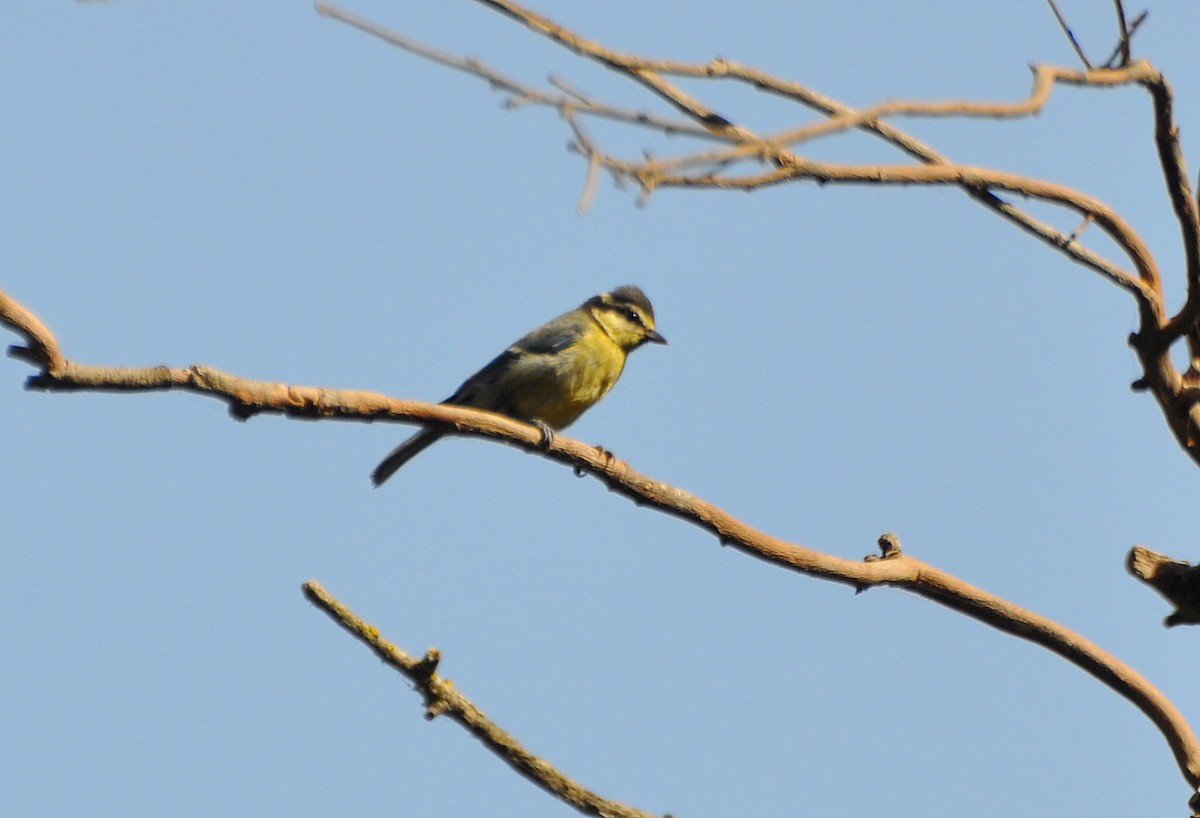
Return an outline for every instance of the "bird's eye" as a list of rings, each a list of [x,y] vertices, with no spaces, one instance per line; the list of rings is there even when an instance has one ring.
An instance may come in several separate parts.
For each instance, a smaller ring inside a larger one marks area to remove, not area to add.
[[[622,308],[622,313],[633,323],[640,326],[644,326],[644,322],[641,315],[637,311],[630,307]]]

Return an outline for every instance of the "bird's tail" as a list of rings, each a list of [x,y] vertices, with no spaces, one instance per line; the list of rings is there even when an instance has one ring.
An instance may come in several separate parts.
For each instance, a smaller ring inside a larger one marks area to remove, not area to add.
[[[436,430],[427,429],[415,434],[402,443],[387,456],[375,469],[371,474],[371,479],[374,486],[379,487],[400,468],[418,454],[444,436],[444,432]]]

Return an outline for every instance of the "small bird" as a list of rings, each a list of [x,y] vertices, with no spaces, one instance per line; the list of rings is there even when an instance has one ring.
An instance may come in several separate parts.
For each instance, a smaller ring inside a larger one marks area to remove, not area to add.
[[[628,353],[648,342],[667,344],[666,339],[655,330],[653,306],[639,287],[627,284],[588,299],[581,306],[554,319],[522,337],[467,380],[443,404],[471,407],[503,414],[539,426],[547,443],[555,431],[566,428],[610,390],[622,373]],[[370,475],[377,488],[411,459],[445,435],[438,428],[419,431],[391,452]]]

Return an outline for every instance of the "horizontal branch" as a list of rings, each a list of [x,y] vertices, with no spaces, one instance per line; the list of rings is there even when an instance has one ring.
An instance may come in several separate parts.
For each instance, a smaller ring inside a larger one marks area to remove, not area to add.
[[[487,748],[520,774],[585,815],[613,818],[656,818],[652,814],[600,796],[564,774],[549,762],[531,753],[513,736],[494,723],[450,681],[436,673],[442,654],[436,649],[430,649],[421,659],[410,655],[383,637],[377,628],[365,622],[315,581],[309,581],[302,586],[306,598],[372,651],[384,662],[404,675],[424,698],[427,719],[445,716],[462,725]]]
[[[858,561],[838,557],[768,535],[693,494],[643,475],[607,451],[557,434],[547,445],[539,428],[503,416],[472,409],[396,399],[378,393],[296,386],[245,379],[207,367],[112,368],[81,365],[68,361],[58,349],[55,338],[36,317],[0,290],[0,320],[32,340],[27,360],[62,361],[55,370],[47,368],[29,380],[31,387],[55,390],[144,390],[177,389],[201,393],[226,401],[237,418],[268,411],[294,417],[370,421],[413,421],[440,426],[448,432],[494,439],[515,445],[571,467],[577,474],[591,474],[622,496],[688,521],[715,535],[721,543],[772,564],[862,590],[875,585],[893,585],[925,597],[996,628],[1045,647],[1084,670],[1136,705],[1162,731],[1189,785],[1200,787],[1200,743],[1181,713],[1149,681],[1124,662],[1065,627],[899,552],[899,548],[885,549],[884,557]]]

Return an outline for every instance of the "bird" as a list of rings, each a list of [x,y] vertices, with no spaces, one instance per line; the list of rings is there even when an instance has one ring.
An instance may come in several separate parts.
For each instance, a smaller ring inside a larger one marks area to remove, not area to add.
[[[488,410],[539,426],[546,446],[552,440],[554,432],[566,428],[609,392],[622,373],[628,354],[647,343],[667,344],[667,339],[656,330],[653,306],[642,290],[635,285],[623,285],[587,299],[577,308],[555,318],[523,336],[468,379],[443,404]],[[439,429],[426,428],[412,435],[389,454],[371,473],[372,484],[378,488],[406,463],[447,433]]]

